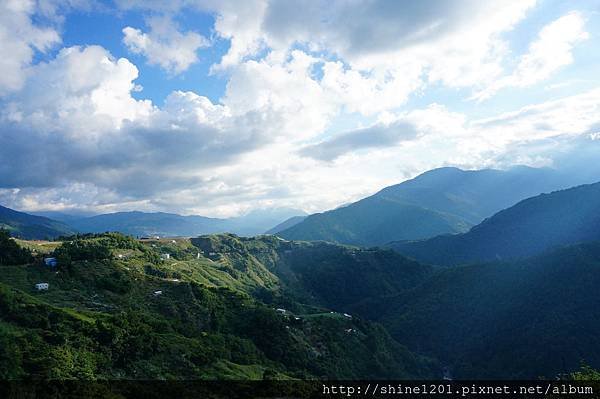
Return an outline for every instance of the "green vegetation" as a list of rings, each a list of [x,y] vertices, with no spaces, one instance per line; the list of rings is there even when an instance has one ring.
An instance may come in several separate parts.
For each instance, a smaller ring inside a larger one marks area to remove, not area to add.
[[[38,260],[31,263],[2,266],[0,278],[0,378],[73,379],[210,379],[221,378],[244,379],[280,378],[384,378],[431,377],[438,369],[434,362],[413,354],[393,340],[382,327],[356,317],[325,317],[317,313],[328,313],[327,309],[296,302],[276,275],[256,257],[278,253],[274,237],[246,241],[231,235],[204,237],[195,241],[201,248],[186,240],[148,242],[144,244],[125,236],[113,233],[70,237],[54,252],[59,261],[58,270],[49,269]],[[41,281],[50,283],[48,291],[35,291],[34,284]],[[220,253],[205,258],[206,241]],[[168,251],[174,255],[171,260],[160,260],[159,254]],[[284,313],[274,309],[284,304],[291,305]]]
[[[60,222],[43,217],[31,215],[0,206],[0,229],[8,230],[13,237],[17,237],[25,239],[50,239],[67,234],[71,234],[75,231],[70,227]]]
[[[528,378],[566,376],[580,379],[593,377],[592,368],[578,369],[582,359],[597,369],[600,324],[597,288],[600,284],[600,243],[580,244],[526,260],[441,268],[423,265],[389,250],[359,248],[320,242],[294,242],[271,236],[244,238],[229,234],[203,236],[192,239],[156,239],[140,241],[115,233],[70,236],[53,252],[59,261],[57,269],[44,266],[40,254],[0,267],[0,378],[73,379],[144,379],[435,378],[446,368],[456,378]],[[18,242],[4,234],[4,243],[14,249]],[[48,282],[49,290],[36,291],[35,283]]]
[[[291,240],[322,240],[340,243],[365,246],[382,245],[392,241],[425,239],[439,235],[461,233],[495,213],[531,196],[569,186],[560,175],[549,169],[535,169],[524,167],[517,167],[505,171],[493,170],[466,171],[455,168],[443,168],[432,170],[400,184],[388,187],[371,196],[354,203],[326,212],[309,216],[302,221],[276,234]]]
[[[583,364],[580,370],[571,374],[571,379],[578,381],[600,381],[600,371],[597,370],[585,364]]]
[[[20,247],[17,242],[11,238],[9,232],[5,230],[0,229],[0,265],[19,264],[27,263],[32,260],[32,256],[30,251],[25,248]]]
[[[440,271],[425,283],[395,298],[388,298],[385,303],[372,304],[382,312],[375,319],[383,323],[393,337],[413,351],[434,357],[451,369],[455,378],[515,378],[528,379],[543,376],[551,378],[576,370],[583,359],[596,368],[600,363],[600,355],[597,349],[600,345],[600,324],[598,288],[600,284],[600,243],[589,243],[562,249],[534,258],[511,263],[503,262],[457,267]]]
[[[600,182],[542,195],[525,200],[508,209],[501,211],[464,234],[441,236],[422,241],[393,243],[388,246],[401,253],[413,257],[422,262],[449,266],[453,265],[503,259],[507,260],[535,255],[555,247],[589,241],[600,240]]]

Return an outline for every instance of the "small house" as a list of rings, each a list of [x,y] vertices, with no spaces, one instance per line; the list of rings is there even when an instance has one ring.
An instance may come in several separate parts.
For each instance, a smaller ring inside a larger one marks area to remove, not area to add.
[[[161,254],[160,257],[162,260],[166,260],[170,259],[170,254],[168,253],[163,253],[165,254]]]
[[[162,290],[157,290],[159,291],[154,291],[153,295],[155,296],[159,296],[162,295],[163,291],[162,293]]]
[[[348,318],[352,318],[352,316],[346,313],[343,313],[344,316]]]
[[[35,288],[39,291],[44,290],[48,290],[49,286],[49,283],[37,283],[36,285],[35,283]]]
[[[49,267],[56,267],[58,264],[57,259],[54,257],[46,257],[48,258],[44,258],[44,264]]]
[[[281,308],[277,308],[276,311],[277,312],[281,314],[286,314],[286,310]]]

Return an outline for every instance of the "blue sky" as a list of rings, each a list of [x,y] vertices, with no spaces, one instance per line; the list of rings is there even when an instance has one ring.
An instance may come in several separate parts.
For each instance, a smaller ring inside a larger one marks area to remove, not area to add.
[[[0,7],[0,106],[0,156],[5,160],[0,168],[0,203],[19,209],[106,212],[132,209],[227,217],[262,208],[287,207],[313,212],[325,210],[361,197],[435,167],[451,165],[471,169],[490,167],[503,168],[518,164],[575,169],[573,158],[590,167],[600,143],[600,85],[600,1],[528,1],[481,2],[473,0],[426,1],[415,3],[379,0],[293,2],[281,0],[181,0],[177,1],[7,0]]]

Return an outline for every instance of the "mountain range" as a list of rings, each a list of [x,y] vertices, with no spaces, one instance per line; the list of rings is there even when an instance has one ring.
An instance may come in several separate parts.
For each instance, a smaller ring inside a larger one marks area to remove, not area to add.
[[[264,233],[271,228],[290,218],[296,217],[303,218],[304,211],[286,208],[277,208],[257,210],[252,211],[242,216],[225,219],[191,215],[185,216],[172,213],[131,211],[97,215],[73,214],[58,212],[40,212],[33,215],[0,207],[0,227],[4,227],[11,231],[14,236],[30,239],[43,239],[79,233],[98,233],[110,231],[116,231],[135,236],[194,236],[213,233],[230,232],[244,236],[250,236]]]
[[[380,245],[391,241],[424,239],[443,234],[452,234],[465,232],[491,215],[524,199],[541,193],[569,187],[582,183],[579,179],[548,168],[532,168],[519,166],[506,170],[463,170],[456,168],[443,168],[431,170],[405,182],[385,188],[373,195],[346,206],[322,213],[310,215],[300,222],[277,233],[282,238],[298,240],[321,240],[363,246]]]
[[[499,212],[463,234],[437,236],[426,240],[397,242],[386,245],[401,253],[427,263],[447,266],[484,261],[514,259],[535,255],[555,247],[600,239],[600,183],[596,183],[540,195],[524,200],[509,208]]]
[[[459,379],[528,379],[566,375],[578,369],[582,361],[599,368],[600,295],[597,288],[600,284],[600,182],[533,196],[501,210],[464,233],[388,244],[392,248],[376,247],[367,248],[321,241],[293,241],[272,234],[249,238],[230,234],[204,235],[192,238],[136,240],[117,233],[78,236],[63,242],[41,244],[10,240],[3,231],[0,243],[2,254],[0,280],[0,378],[77,378],[186,378],[250,379],[279,378],[440,378],[443,373]],[[493,208],[489,205],[467,206],[425,196],[422,203],[453,203],[455,215],[482,214]],[[44,266],[41,259],[47,252],[57,257],[59,273]],[[49,282],[49,291],[36,292],[33,287],[40,281]],[[425,180],[447,173],[456,177],[457,171],[444,170],[425,176]]]
[[[64,223],[44,217],[38,216],[16,211],[6,207],[0,206],[0,228],[8,230],[14,236],[26,239],[41,239],[52,238],[63,235],[72,235],[76,230]]]
[[[405,182],[385,188],[371,196],[326,212],[306,216],[303,211],[285,208],[255,210],[243,216],[224,219],[192,215],[184,216],[172,213],[124,212],[97,215],[69,214],[54,212],[42,212],[37,215],[57,220],[28,218],[22,212],[20,222],[8,216],[8,207],[0,217],[0,222],[15,234],[28,238],[50,238],[72,232],[89,233],[116,231],[136,236],[196,236],[202,234],[229,232],[244,236],[251,236],[264,233],[275,234],[287,239],[312,241],[319,240],[361,246],[385,245],[390,242],[426,239],[441,235],[466,233],[474,226],[501,210],[509,207],[526,198],[579,184],[581,180],[574,175],[547,168],[514,167],[507,170],[463,170],[456,168],[443,168],[431,170]]]

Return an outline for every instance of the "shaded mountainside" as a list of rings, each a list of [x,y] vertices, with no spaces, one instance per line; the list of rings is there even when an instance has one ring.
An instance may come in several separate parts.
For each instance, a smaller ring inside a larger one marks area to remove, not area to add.
[[[321,240],[358,245],[380,245],[391,241],[423,239],[442,234],[466,232],[469,228],[502,209],[509,207],[521,200],[541,193],[572,186],[574,178],[567,178],[555,170],[516,167],[505,171],[495,170],[467,171],[455,168],[443,168],[432,170],[400,184],[388,187],[373,195],[350,205],[323,213],[311,215],[301,222],[278,233],[282,238],[298,240]]]
[[[250,275],[262,275],[266,271],[277,276],[282,286],[300,302],[341,311],[351,311],[366,298],[381,298],[397,294],[422,282],[434,272],[433,268],[408,259],[390,250],[372,249],[365,249],[322,242],[296,242],[283,240],[274,236],[264,236],[253,238],[242,238],[231,235],[213,235],[192,239],[192,243],[202,250],[205,255],[224,263],[233,265],[235,269],[247,272],[251,270]]]
[[[293,226],[303,221],[306,217],[307,216],[294,216],[290,218],[289,218],[266,231],[265,234],[276,234]]]
[[[578,369],[581,360],[599,368],[600,359],[595,348],[600,344],[600,296],[597,289],[600,284],[600,243],[593,242],[565,248],[537,257],[511,263],[505,262],[458,267],[450,269],[425,266],[388,251],[363,249],[320,242],[291,242],[269,237],[254,239],[240,239],[233,236],[200,237],[195,244],[204,251],[211,251],[217,259],[250,259],[276,275],[282,287],[301,303],[325,306],[338,312],[345,312],[381,323],[397,342],[407,346],[411,352],[437,359],[457,378],[491,378],[530,379],[545,376],[549,378]]]
[[[45,217],[31,215],[23,212],[19,212],[6,207],[0,206],[0,227],[9,231],[13,236],[28,239],[43,239],[54,238],[63,235],[69,235],[74,233],[73,229],[65,224]]]
[[[154,240],[143,243],[114,233],[72,239],[54,251],[59,263],[57,274],[38,260],[30,264],[0,266],[0,378],[32,378],[203,379],[220,378],[243,379],[320,377],[342,379],[367,378],[432,378],[440,369],[434,362],[413,354],[392,339],[382,327],[357,317],[348,317],[324,307],[297,301],[277,275],[275,265],[261,262],[260,257],[276,260],[279,251],[285,251],[273,236],[258,240],[243,239],[230,235],[203,237],[195,241],[196,246],[188,240]],[[48,291],[35,291],[34,283],[49,282]],[[160,260],[159,253],[171,254],[170,260]]]
[[[385,303],[371,304],[370,309],[376,308],[380,311],[374,319],[382,322],[394,337],[414,351],[438,358],[442,364],[449,366],[455,378],[491,378],[532,379],[542,376],[553,378],[558,374],[575,370],[582,360],[597,368],[600,364],[600,353],[596,350],[600,345],[600,297],[598,289],[600,285],[600,243],[589,243],[561,249],[537,257],[511,263],[495,263],[457,267],[441,271],[419,287],[395,298],[388,298]]]
[[[600,183],[597,183],[541,195],[522,201],[516,205],[500,212],[463,234],[441,236],[422,241],[390,243],[388,246],[401,253],[423,262],[444,265],[455,265],[465,263],[501,259],[510,259],[534,255],[553,247],[588,241],[600,240]]]

